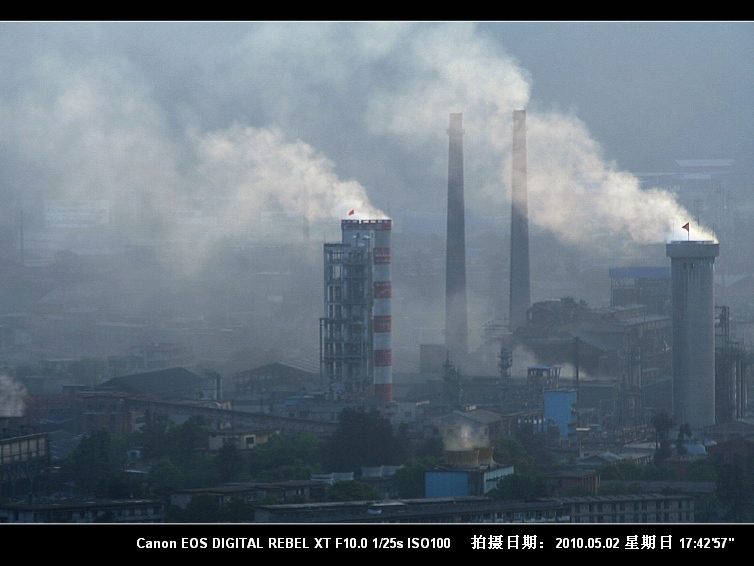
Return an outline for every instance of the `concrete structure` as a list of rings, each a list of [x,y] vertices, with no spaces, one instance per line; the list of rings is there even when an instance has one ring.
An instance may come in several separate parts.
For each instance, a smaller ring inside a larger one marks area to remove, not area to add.
[[[448,524],[471,523],[565,523],[570,522],[569,507],[558,500],[541,500],[533,502],[517,501],[498,501],[482,496],[378,501],[318,502],[290,505],[257,505],[254,510],[256,523],[437,523]]]
[[[36,434],[22,435],[0,439],[0,497],[5,498],[28,494],[29,498],[38,493],[49,472],[50,462],[50,455],[48,434]]]
[[[385,402],[392,401],[392,372],[391,257],[390,236],[393,222],[389,219],[374,220],[341,220],[342,244],[324,244],[325,302],[324,316],[320,321],[320,365],[325,387],[332,398],[350,400],[373,395]]]
[[[463,143],[462,113],[451,113],[448,132],[449,140],[448,189],[446,248],[446,300],[445,323],[445,346],[453,363],[457,364],[468,355],[468,325],[466,275],[465,218],[463,165]]]
[[[559,500],[570,507],[570,523],[694,523],[695,502],[693,496],[682,494],[667,495],[661,494],[627,494],[623,495],[570,497]]]
[[[695,501],[690,495],[626,494],[627,495],[570,497],[532,501],[499,501],[481,496],[381,501],[319,502],[288,505],[259,505],[255,507],[255,522],[262,523],[511,523],[694,523]]]
[[[558,426],[559,438],[566,438],[571,435],[575,434],[575,430],[577,423],[575,407],[577,400],[577,391],[569,389],[555,389],[553,390],[545,390],[543,394],[544,400],[544,417],[548,428]]]
[[[514,111],[513,120],[513,127],[511,219],[510,307],[510,330],[515,330],[526,324],[527,311],[531,304],[528,217],[528,211],[525,110]]]
[[[719,244],[709,241],[674,241],[666,245],[667,256],[671,258],[672,338],[673,414],[679,424],[689,424],[695,431],[715,424],[715,366],[714,259],[719,253]]]

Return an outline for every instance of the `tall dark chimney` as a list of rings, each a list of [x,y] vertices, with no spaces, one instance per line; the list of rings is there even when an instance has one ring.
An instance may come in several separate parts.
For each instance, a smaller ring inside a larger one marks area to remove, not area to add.
[[[527,171],[525,110],[516,110],[513,115],[512,185],[511,234],[510,295],[510,329],[514,331],[526,324],[526,314],[531,302],[528,221]]]
[[[445,346],[452,360],[456,364],[468,355],[468,336],[466,276],[465,220],[463,167],[462,113],[450,113],[449,140],[448,194],[446,249],[446,307],[445,330]]]

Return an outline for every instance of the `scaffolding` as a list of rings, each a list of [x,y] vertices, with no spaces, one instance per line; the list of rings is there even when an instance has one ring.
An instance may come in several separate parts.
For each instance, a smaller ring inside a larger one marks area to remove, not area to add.
[[[729,422],[746,417],[747,399],[746,374],[746,357],[742,345],[738,342],[731,340],[730,331],[730,311],[728,306],[715,306],[715,389],[716,423]]]
[[[361,237],[350,243],[324,244],[324,266],[325,312],[320,321],[320,351],[321,375],[330,397],[334,399],[357,399],[372,393],[373,371],[372,308],[373,301],[372,262],[372,250],[369,237]]]

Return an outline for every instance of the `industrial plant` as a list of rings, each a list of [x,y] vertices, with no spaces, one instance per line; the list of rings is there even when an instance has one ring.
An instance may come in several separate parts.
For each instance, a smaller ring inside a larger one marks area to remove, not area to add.
[[[276,437],[306,433],[329,439],[345,410],[375,414],[419,443],[439,438],[444,454],[424,474],[421,501],[405,501],[401,512],[375,504],[327,506],[316,501],[299,502],[295,497],[323,498],[327,488],[343,480],[365,482],[383,499],[395,499],[396,461],[372,462],[358,470],[329,470],[297,483],[257,484],[175,490],[172,504],[185,511],[194,496],[207,493],[221,502],[234,495],[252,504],[258,521],[476,520],[580,522],[609,521],[694,521],[695,495],[600,496],[600,467],[622,461],[637,465],[669,460],[669,431],[678,429],[677,454],[707,456],[728,438],[754,435],[747,395],[748,371],[746,348],[732,336],[730,308],[716,302],[714,260],[726,250],[714,241],[689,239],[666,243],[667,265],[619,265],[602,274],[610,304],[595,308],[573,295],[545,298],[532,263],[542,263],[530,243],[529,210],[538,206],[528,196],[526,111],[517,109],[512,116],[510,179],[511,195],[509,247],[495,252],[508,262],[493,269],[478,257],[478,240],[469,254],[464,188],[463,114],[451,112],[448,131],[447,221],[442,262],[430,261],[441,250],[424,246],[420,237],[386,217],[370,217],[355,209],[342,213],[339,242],[317,242],[305,217],[300,242],[282,242],[275,251],[288,266],[258,272],[254,291],[260,304],[241,301],[233,314],[227,305],[223,321],[161,323],[158,332],[152,322],[96,321],[101,332],[113,333],[108,344],[131,340],[130,351],[111,355],[93,372],[89,384],[69,380],[75,360],[50,360],[41,375],[23,375],[26,413],[1,415],[0,492],[5,496],[39,498],[52,484],[58,426],[79,437],[104,429],[113,434],[134,434],[164,416],[178,423],[200,417],[214,429],[205,451],[216,454],[227,445],[254,451]],[[496,461],[492,446],[516,435],[532,436],[565,456],[569,466],[544,472],[550,490],[571,498],[494,505],[488,497],[518,471],[512,462]],[[226,376],[207,368],[245,340],[249,324],[267,321],[270,335],[291,332],[308,332],[317,321],[299,316],[310,301],[320,302],[318,352],[241,368]],[[132,506],[148,521],[159,521],[164,510],[153,500],[96,510],[72,507],[57,517],[128,517]],[[306,290],[291,288],[288,274],[300,269],[294,247],[310,258],[321,253],[322,276],[304,278]],[[8,347],[37,339],[23,316],[7,317],[2,328]],[[51,509],[42,504],[0,508],[0,521],[21,517],[51,517]],[[411,286],[444,300],[444,317],[422,310],[406,289]],[[508,309],[484,309],[480,323],[479,297],[486,295],[484,305],[501,304],[507,289]],[[239,265],[257,253],[252,247],[238,250]],[[593,500],[614,511],[609,515],[593,512]],[[139,450],[133,450],[132,473],[138,474]],[[442,329],[426,325],[432,318],[444,321]],[[488,286],[478,285],[479,272],[489,276]],[[270,492],[284,501],[270,505]],[[444,503],[454,501],[452,514]]]
[[[360,400],[367,396],[374,396],[386,403],[392,402],[391,292],[391,258],[390,235],[392,220],[345,220],[341,221],[342,243],[324,245],[325,309],[320,328],[321,375],[331,399]]]

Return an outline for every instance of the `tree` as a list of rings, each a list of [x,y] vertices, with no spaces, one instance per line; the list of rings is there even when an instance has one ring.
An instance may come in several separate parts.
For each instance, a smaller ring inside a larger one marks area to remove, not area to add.
[[[157,413],[147,412],[145,421],[145,424],[137,435],[135,442],[141,445],[143,456],[148,459],[165,457],[169,454],[171,447],[174,425],[167,415]]]
[[[383,417],[375,410],[368,412],[352,409],[344,409],[339,416],[339,423],[328,444],[328,456],[331,469],[338,471],[351,471],[358,472],[363,466],[396,465],[401,465],[407,456],[407,443],[402,439],[397,438],[389,421]]]
[[[716,496],[725,509],[725,519],[734,522],[750,521],[752,513],[752,500],[754,496],[754,475],[751,471],[751,458],[736,457],[733,462],[721,462],[717,464]]]
[[[169,459],[165,458],[154,463],[149,470],[148,481],[150,487],[156,495],[162,498],[168,497],[171,492],[182,487],[184,483],[184,475]]]
[[[421,458],[430,457],[440,459],[444,456],[445,449],[443,440],[441,436],[434,436],[425,440],[416,450],[416,457]]]
[[[531,500],[548,496],[549,490],[544,480],[537,475],[513,474],[502,477],[497,486],[487,494],[492,498],[500,500]]]
[[[518,438],[512,437],[505,437],[493,441],[493,453],[495,461],[499,463],[513,465],[516,473],[530,474],[534,472],[533,459],[529,454],[523,443]]]
[[[107,429],[101,429],[88,436],[85,436],[66,462],[63,467],[73,475],[77,488],[86,493],[91,493],[107,491],[107,485],[113,476],[120,473],[126,460],[125,442],[121,439],[112,437]]]
[[[215,462],[220,476],[220,480],[224,483],[235,481],[242,471],[243,467],[243,459],[235,443],[226,443],[219,450],[215,458]]]
[[[410,460],[395,472],[393,476],[393,487],[399,498],[423,498],[425,495],[425,472],[435,467],[440,461],[438,458],[426,457],[416,460]]]
[[[183,468],[192,467],[199,455],[199,450],[207,448],[208,444],[209,430],[203,418],[198,416],[195,416],[190,418],[184,423],[175,429],[171,435],[171,458],[178,466]]]
[[[365,483],[354,480],[336,483],[327,490],[325,497],[326,501],[371,501],[380,499],[379,493]]]
[[[321,470],[324,456],[325,441],[310,433],[298,433],[284,437],[279,435],[271,437],[268,442],[259,445],[245,453],[246,470],[251,476],[259,481],[272,481],[294,479],[308,479],[313,471]]]
[[[213,495],[206,493],[201,493],[193,496],[183,511],[178,514],[180,522],[203,523],[212,523],[221,521],[221,507]]]

